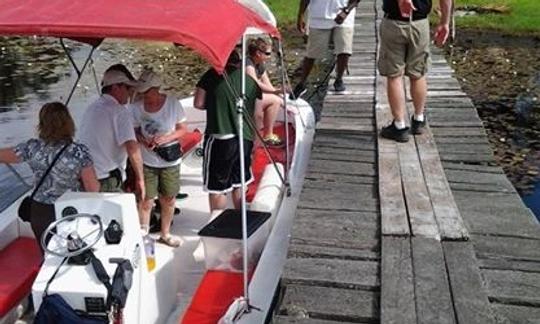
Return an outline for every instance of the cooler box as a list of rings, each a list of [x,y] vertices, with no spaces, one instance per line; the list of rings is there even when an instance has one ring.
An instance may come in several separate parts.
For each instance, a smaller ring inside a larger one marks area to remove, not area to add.
[[[232,209],[227,209],[203,228],[198,233],[202,238],[205,254],[206,268],[209,270],[216,270],[238,272],[243,271],[242,244],[242,226],[240,210]],[[252,271],[255,267],[259,259],[270,230],[268,220],[272,214],[265,212],[247,211],[248,260],[248,270]]]

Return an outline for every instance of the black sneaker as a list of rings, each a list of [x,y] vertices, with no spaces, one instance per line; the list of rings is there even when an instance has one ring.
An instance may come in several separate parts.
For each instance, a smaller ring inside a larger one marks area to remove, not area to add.
[[[424,121],[418,121],[414,119],[414,116],[412,116],[411,119],[411,133],[414,135],[421,135],[423,132],[426,126],[426,119],[424,116]]]
[[[292,93],[290,94],[289,99],[291,100],[295,100],[299,98],[304,94],[305,94],[307,90],[304,83],[298,83],[294,88]]]
[[[380,133],[381,137],[397,141],[398,142],[408,142],[409,138],[409,129],[410,128],[406,127],[403,129],[397,129],[394,123],[393,121],[391,124],[382,128]]]
[[[345,92],[346,90],[346,88],[342,79],[336,79],[334,83],[334,86],[335,92]]]

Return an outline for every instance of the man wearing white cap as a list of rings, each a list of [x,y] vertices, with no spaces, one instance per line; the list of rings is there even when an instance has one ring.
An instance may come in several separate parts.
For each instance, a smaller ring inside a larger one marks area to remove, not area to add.
[[[87,108],[82,120],[80,132],[80,141],[87,145],[94,161],[94,167],[103,192],[117,192],[121,191],[122,182],[125,177],[125,168],[128,157],[135,172],[135,193],[140,197],[144,197],[145,192],[141,152],[137,142],[130,113],[125,106],[128,102],[131,95],[131,90],[137,83],[127,75],[124,71],[114,66],[105,71],[101,84],[101,96]]]
[[[143,167],[146,195],[140,203],[140,222],[143,230],[147,231],[149,227],[150,214],[155,198],[159,196],[159,202],[161,213],[161,225],[159,242],[172,247],[177,247],[180,243],[179,239],[170,234],[170,228],[174,212],[176,197],[180,188],[180,173],[181,151],[180,141],[187,131],[185,112],[178,99],[173,96],[160,93],[161,83],[160,77],[150,70],[145,70],[140,77],[136,91],[141,95],[141,99],[130,105],[129,109],[133,115],[136,136],[142,148]]]

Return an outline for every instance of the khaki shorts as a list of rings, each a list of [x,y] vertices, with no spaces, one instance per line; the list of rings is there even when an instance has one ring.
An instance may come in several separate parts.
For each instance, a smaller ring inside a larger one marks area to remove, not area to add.
[[[342,27],[329,29],[315,29],[311,28],[309,31],[306,57],[314,59],[320,59],[324,57],[328,50],[331,36],[334,44],[334,54],[352,54],[353,36],[354,28]]]
[[[143,169],[146,195],[146,199],[155,199],[158,195],[168,197],[175,197],[178,193],[180,189],[180,165],[162,168],[155,168],[144,165]]]
[[[423,19],[415,21],[411,23],[383,18],[380,27],[380,49],[378,61],[378,67],[380,75],[391,77],[399,76],[404,74],[410,77],[417,78],[423,77],[427,72],[430,62],[429,44],[430,42],[430,34],[429,19]]]

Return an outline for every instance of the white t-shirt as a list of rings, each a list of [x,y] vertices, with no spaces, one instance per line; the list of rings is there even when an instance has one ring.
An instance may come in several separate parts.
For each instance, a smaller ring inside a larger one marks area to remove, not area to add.
[[[110,171],[118,168],[124,173],[128,154],[123,144],[130,140],[136,140],[135,134],[130,112],[113,97],[107,94],[103,94],[87,108],[82,120],[79,135],[79,140],[86,145],[89,149],[94,162],[94,166],[98,179],[102,179],[108,177]]]
[[[165,135],[176,130],[176,124],[181,123],[186,121],[186,116],[183,108],[177,98],[167,95],[165,102],[159,111],[153,113],[145,111],[143,101],[141,100],[128,106],[133,116],[133,123],[135,128],[140,127],[143,137],[150,137],[160,135]],[[148,150],[145,146],[141,144],[141,149],[143,161],[145,165],[153,167],[160,168],[178,165],[181,161],[181,159],[172,162],[168,162],[159,157],[155,152]]]
[[[347,27],[354,28],[354,19],[356,11],[356,7],[352,9],[345,20],[341,25],[336,24],[334,20],[341,9],[347,6],[349,0],[311,0],[308,6],[309,16],[309,27],[316,29],[330,29],[336,27]]]

